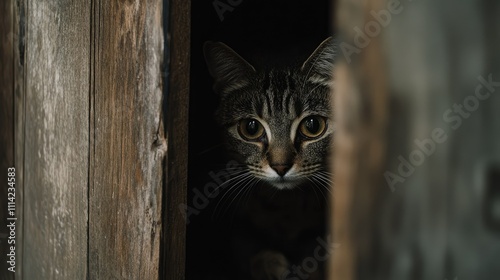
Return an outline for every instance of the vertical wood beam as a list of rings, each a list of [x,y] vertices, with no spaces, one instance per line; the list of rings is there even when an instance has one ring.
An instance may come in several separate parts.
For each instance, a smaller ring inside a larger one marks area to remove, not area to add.
[[[382,41],[380,37],[370,38],[370,44],[357,53],[347,57],[339,45],[339,61],[334,72],[335,82],[333,104],[336,126],[336,132],[333,145],[333,172],[334,176],[333,197],[332,230],[335,243],[340,245],[335,251],[330,261],[330,279],[341,280],[349,280],[360,279],[359,270],[360,263],[370,264],[376,248],[376,237],[372,234],[376,226],[375,216],[381,206],[379,199],[383,184],[383,173],[385,161],[388,108],[387,73],[385,72],[382,48]],[[339,44],[348,44],[354,47],[355,27],[360,27],[363,31],[366,24],[374,18],[370,12],[384,8],[385,0],[369,1],[357,1],[339,0],[337,10],[337,24],[339,28]]]
[[[89,100],[89,38],[90,4],[84,1],[26,1],[26,50],[25,71],[26,91],[24,159],[24,232],[23,279],[85,279],[87,274],[87,214],[88,188]]]
[[[190,67],[190,44],[191,0],[171,0],[169,8],[169,40],[168,44],[170,59],[169,86],[167,94],[167,104],[166,121],[168,152],[166,163],[165,198],[163,237],[163,266],[162,273],[163,279],[176,280],[183,280],[185,275],[186,222],[182,213],[179,209],[181,204],[185,205],[187,198],[188,130]]]
[[[351,64],[341,62],[336,71],[337,84],[335,102],[338,128],[335,141],[334,234],[337,243],[341,243],[332,260],[331,279],[494,279],[499,272],[498,266],[494,261],[500,257],[500,244],[498,240],[500,219],[493,209],[500,207],[500,190],[498,186],[500,123],[498,84],[500,77],[498,47],[500,43],[498,21],[495,17],[500,6],[496,1],[465,1],[459,5],[446,1],[363,1],[341,0],[338,15],[341,39],[360,50],[351,56]],[[379,22],[380,32],[372,32],[367,38],[368,44],[360,47],[352,38],[366,32],[370,20]],[[391,14],[386,25],[380,24],[380,16],[393,3],[401,11]],[[378,21],[372,18],[374,14],[379,16]]]
[[[7,190],[8,168],[15,167],[14,150],[14,84],[15,80],[14,69],[14,22],[15,18],[14,11],[14,0],[9,0],[0,2],[0,13],[3,15],[0,21],[0,103],[2,108],[0,111],[0,181],[2,185],[0,187],[0,250],[0,268],[1,274],[0,279],[14,279],[14,273],[9,272],[7,269],[9,267],[7,253],[10,253],[11,244],[8,243],[10,230],[7,226],[8,208]],[[16,185],[16,194],[19,195],[19,187]],[[19,264],[18,254],[16,254],[17,264]],[[20,244],[19,236],[16,241]],[[20,214],[16,212],[16,218]],[[16,226],[20,225],[19,221]]]
[[[139,1],[135,0],[119,1],[93,0],[92,4],[91,43],[90,142],[89,203],[89,273],[91,279],[157,279],[159,275],[160,241],[161,225],[163,160],[165,147],[161,121],[162,97],[161,65],[163,53],[162,12],[162,0]]]
[[[25,31],[26,25],[25,11],[26,3],[22,0],[18,0],[13,7],[14,11],[14,69],[13,67],[14,76],[14,152],[16,172],[16,211],[18,216],[21,220],[17,225],[16,241],[17,259],[18,268],[15,275],[16,279],[23,279],[24,259],[24,240],[25,236],[24,229],[24,210],[25,206],[24,199],[24,192],[25,188],[24,181],[24,172],[25,122],[25,72],[24,68],[25,54]]]

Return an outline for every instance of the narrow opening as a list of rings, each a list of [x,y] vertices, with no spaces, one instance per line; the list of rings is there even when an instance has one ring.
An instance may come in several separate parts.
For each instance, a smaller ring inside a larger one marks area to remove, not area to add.
[[[249,159],[249,152],[244,150],[254,147],[255,165],[262,172],[266,161],[275,161],[272,168],[286,174],[297,157],[305,158],[300,141],[278,143],[264,140],[256,141],[264,145],[273,145],[273,152],[269,146],[266,153],[250,143],[227,143],[224,132],[234,126],[234,120],[225,119],[217,121],[215,115],[221,96],[213,91],[214,80],[207,67],[203,51],[205,41],[222,42],[253,66],[257,71],[285,69],[300,66],[332,32],[332,2],[327,0],[303,1],[243,1],[217,0],[213,1],[192,1],[191,63],[191,81],[189,127],[189,155],[188,186],[186,279],[247,279],[251,275],[261,273],[260,262],[267,259],[292,265],[302,265],[303,260],[308,257],[314,258],[314,248],[321,245],[317,238],[324,238],[324,231],[328,228],[325,208],[328,192],[325,188],[327,178],[312,179],[312,183],[306,180],[291,190],[279,190],[275,187],[262,187],[259,178],[247,177],[245,160]],[[273,92],[287,91],[291,84],[298,83],[298,78],[290,74],[283,76],[280,83],[272,79],[259,81],[254,88],[267,88]],[[266,104],[250,104],[246,101],[237,106],[239,96],[234,96],[236,100],[229,111],[240,112],[245,105],[255,106],[255,116],[266,114]],[[318,276],[326,262],[317,259],[305,273]],[[274,104],[272,115],[276,116],[288,106],[278,106],[278,99],[284,104],[293,104],[278,98],[266,102]],[[312,129],[322,125],[321,118],[308,120]],[[280,134],[274,122],[266,133]],[[247,123],[249,132],[259,128]],[[230,155],[226,152],[231,144],[230,150],[239,151]],[[301,111],[300,103],[290,109]],[[282,126],[283,130],[291,129],[288,123]],[[243,71],[237,78],[247,78]],[[312,195],[310,200],[302,198],[307,195]],[[280,147],[284,147],[282,153],[276,152]],[[318,151],[315,156],[320,158],[322,153]],[[320,160],[310,157],[309,162]],[[299,119],[293,128],[298,129]],[[318,145],[317,150],[325,149]],[[227,121],[226,127],[220,125]],[[238,72],[237,68],[230,73]]]

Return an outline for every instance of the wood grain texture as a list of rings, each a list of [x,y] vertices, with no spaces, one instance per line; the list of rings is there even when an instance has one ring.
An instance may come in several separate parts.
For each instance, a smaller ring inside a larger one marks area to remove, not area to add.
[[[17,215],[23,220],[17,226],[17,247],[16,245],[19,269],[16,270],[15,279],[23,279],[24,259],[24,205],[24,191],[25,187],[24,182],[24,172],[25,122],[25,73],[24,69],[25,53],[25,10],[26,2],[22,1],[17,1],[13,8],[14,12],[14,46],[14,136],[14,140],[16,175],[16,185],[17,189],[16,200],[16,205]]]
[[[162,15],[162,0],[138,1],[111,1],[97,0],[92,2],[91,114],[90,125],[91,130],[89,188],[89,267],[90,279],[158,279],[159,272],[162,196],[162,165],[165,147],[161,123],[162,86],[161,69],[163,50]]]
[[[186,222],[178,206],[186,203],[187,197],[188,122],[190,58],[190,29],[191,1],[173,0],[170,4],[169,34],[170,39],[168,43],[170,56],[170,82],[167,95],[168,99],[168,108],[166,114],[166,121],[168,149],[166,172],[166,185],[163,236],[163,260],[162,279],[175,280],[181,280],[185,278]]]
[[[14,1],[9,0],[0,2],[0,14],[3,15],[0,21],[0,102],[1,106],[0,113],[0,186],[0,264],[0,280],[14,279],[14,273],[8,272],[7,254],[11,245],[8,244],[9,230],[7,227],[7,201],[7,169],[14,166],[14,71],[14,22],[15,18],[14,13]],[[19,258],[16,262],[20,263]]]
[[[89,41],[90,4],[86,2],[78,1],[28,1],[26,12],[26,55],[25,68],[26,88],[24,180],[25,185],[24,242],[23,274],[24,279],[86,279],[88,271],[87,266],[87,231],[89,115]]]

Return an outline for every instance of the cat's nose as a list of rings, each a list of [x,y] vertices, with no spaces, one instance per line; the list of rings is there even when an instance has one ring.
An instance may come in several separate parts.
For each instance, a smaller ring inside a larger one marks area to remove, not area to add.
[[[289,169],[290,171],[291,166],[287,164],[273,164],[272,163],[271,168],[275,170],[279,176],[283,177],[287,172]]]

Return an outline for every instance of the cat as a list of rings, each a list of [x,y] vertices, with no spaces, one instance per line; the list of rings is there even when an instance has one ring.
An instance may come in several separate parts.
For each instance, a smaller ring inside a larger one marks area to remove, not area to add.
[[[219,102],[215,117],[223,132],[226,150],[230,156],[244,166],[244,170],[231,179],[233,185],[227,189],[237,194],[250,192],[248,202],[238,209],[235,221],[235,230],[231,237],[234,257],[241,273],[231,279],[304,279],[304,274],[291,278],[290,268],[299,264],[305,258],[313,255],[316,237],[326,235],[327,196],[330,192],[331,178],[328,165],[332,138],[335,128],[332,117],[331,96],[333,89],[333,70],[336,53],[335,40],[331,37],[321,43],[317,48],[303,63],[280,68],[270,67],[255,67],[222,42],[205,42],[204,53],[209,72],[214,80],[213,89],[218,96]],[[307,279],[321,279],[324,274],[321,268],[307,274]]]

